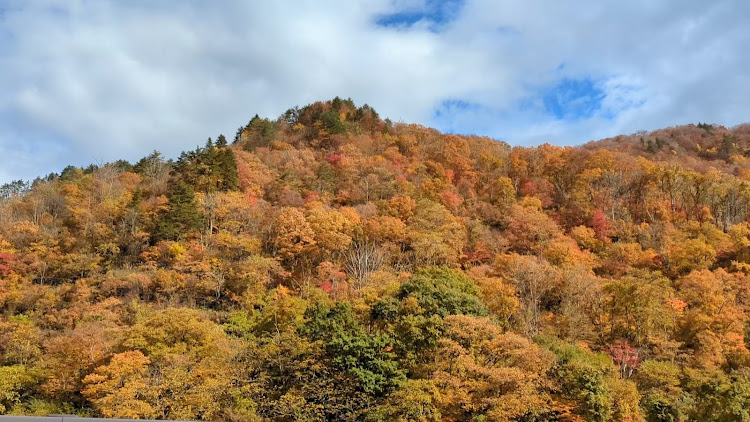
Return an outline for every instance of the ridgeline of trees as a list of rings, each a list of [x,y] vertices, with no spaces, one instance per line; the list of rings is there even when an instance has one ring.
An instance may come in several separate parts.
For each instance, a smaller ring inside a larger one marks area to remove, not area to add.
[[[30,183],[19,181],[0,186],[0,414],[72,413],[104,417],[255,421],[442,421],[749,421],[750,409],[750,126],[728,129],[703,123],[619,137],[579,147],[514,147],[487,138],[458,136],[381,119],[372,108],[337,99],[288,110],[275,121],[256,116],[228,142],[223,135],[171,162],[156,152],[133,164],[122,161],[83,169],[73,167]]]

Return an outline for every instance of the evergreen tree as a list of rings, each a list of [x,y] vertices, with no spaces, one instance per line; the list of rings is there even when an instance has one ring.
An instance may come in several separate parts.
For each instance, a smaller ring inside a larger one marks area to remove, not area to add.
[[[217,137],[216,146],[219,148],[224,148],[227,146],[227,142],[226,137],[222,134],[221,134]]]
[[[171,185],[168,202],[169,209],[161,214],[157,226],[155,236],[155,240],[176,240],[184,235],[200,229],[202,220],[195,202],[195,197],[194,192],[191,186],[180,179]]]
[[[236,132],[235,137],[233,141],[233,143],[236,143],[241,140],[243,132],[244,132],[245,128],[243,127],[239,127]]]
[[[196,191],[209,193],[209,192],[238,190],[239,186],[236,162],[233,151],[227,148],[216,148],[210,139],[205,148],[198,148],[194,151],[183,153],[175,164],[174,177],[193,187]]]
[[[346,128],[340,119],[339,115],[334,111],[329,111],[322,115],[321,119],[324,127],[327,129],[330,134],[340,134],[346,132]]]
[[[275,139],[279,130],[278,122],[273,122],[266,118],[261,118],[256,114],[248,123],[243,132],[248,132],[249,138],[249,142],[245,145],[245,149],[250,150],[256,147],[260,147],[265,146]]]
[[[218,161],[218,165],[221,176],[221,181],[220,190],[225,191],[234,191],[239,190],[239,179],[236,161],[234,153],[231,149],[225,148],[219,152]]]

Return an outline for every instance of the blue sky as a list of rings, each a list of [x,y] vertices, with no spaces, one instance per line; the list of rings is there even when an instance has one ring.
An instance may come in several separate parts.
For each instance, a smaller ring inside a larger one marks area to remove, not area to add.
[[[635,0],[506,1],[484,0],[310,0],[262,2],[225,1],[0,0],[0,173],[0,182],[57,172],[68,164],[83,165],[119,159],[135,160],[157,149],[172,157],[221,133],[231,134],[254,114],[274,118],[290,107],[339,96],[372,105],[381,115],[396,121],[415,122],[452,132],[486,135],[520,145],[577,144],[614,135],[688,123],[705,122],[731,126],[750,120],[750,57],[745,51],[750,42],[750,2],[739,0]]]
[[[376,15],[374,21],[376,25],[387,28],[406,29],[420,23],[426,23],[429,28],[434,32],[438,32],[451,22],[457,19],[460,15],[461,10],[464,5],[464,0],[427,0],[423,2],[410,4],[394,4],[395,7],[384,13]]]

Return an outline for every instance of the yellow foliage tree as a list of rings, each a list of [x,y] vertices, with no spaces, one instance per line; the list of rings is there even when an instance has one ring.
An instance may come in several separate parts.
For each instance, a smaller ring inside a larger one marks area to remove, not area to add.
[[[93,373],[84,378],[85,387],[82,391],[83,395],[92,402],[99,413],[107,418],[128,418],[135,419],[156,417],[157,413],[150,403],[154,401],[152,386],[149,381],[149,365],[151,361],[139,351],[130,351],[114,355],[108,364],[96,368]]]

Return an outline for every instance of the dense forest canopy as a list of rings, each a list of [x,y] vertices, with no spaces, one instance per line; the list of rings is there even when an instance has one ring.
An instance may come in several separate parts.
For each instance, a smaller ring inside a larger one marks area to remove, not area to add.
[[[264,420],[473,421],[750,421],[750,126],[729,129],[701,123],[609,139],[576,147],[515,147],[489,138],[446,134],[425,127],[383,120],[372,108],[337,98],[286,111],[276,121],[255,116],[229,141],[222,135],[172,162],[155,152],[133,164],[123,161],[85,168],[70,167],[32,183],[12,182],[0,188],[0,414],[72,413],[105,417],[256,421]]]

